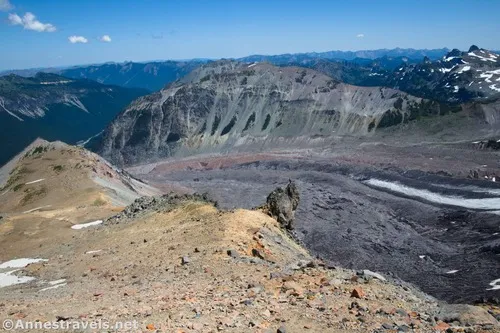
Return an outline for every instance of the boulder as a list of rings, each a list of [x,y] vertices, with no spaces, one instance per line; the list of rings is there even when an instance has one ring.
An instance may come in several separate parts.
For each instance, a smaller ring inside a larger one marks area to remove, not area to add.
[[[437,319],[447,323],[455,322],[456,321],[463,325],[491,325],[495,326],[495,327],[499,325],[498,321],[484,309],[481,307],[463,304],[446,304],[441,307],[436,317]]]
[[[294,222],[295,212],[297,208],[300,198],[296,183],[290,180],[286,188],[279,187],[269,194],[266,201],[266,204],[270,214],[285,228],[289,230],[294,230]]]

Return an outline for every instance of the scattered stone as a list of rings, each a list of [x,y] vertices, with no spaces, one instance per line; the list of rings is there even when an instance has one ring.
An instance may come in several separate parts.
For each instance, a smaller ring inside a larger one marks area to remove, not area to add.
[[[260,252],[260,250],[253,248],[252,250],[252,254],[253,256],[263,260],[265,260],[265,259],[264,255]]]
[[[239,258],[240,257],[239,253],[236,250],[230,249],[228,251],[227,249],[227,254],[231,257],[235,259]]]
[[[396,313],[401,316],[406,317],[408,316],[408,313],[402,309],[398,309],[397,308]]]
[[[189,257],[188,256],[184,256],[181,261],[182,265],[185,265],[190,263],[191,261]]]
[[[286,333],[286,328],[285,326],[281,326],[277,329],[277,333]]]
[[[304,290],[299,284],[294,281],[287,281],[283,284],[282,289],[286,292],[292,291],[291,292],[291,294],[297,296],[303,295],[304,291]]]
[[[439,322],[435,327],[434,325],[434,329],[439,332],[442,332],[448,330],[450,327],[450,325],[444,322]]]
[[[359,298],[363,298],[365,295],[363,289],[361,287],[357,287],[353,289],[351,293],[351,297]]]
[[[339,279],[335,278],[331,280],[330,279],[329,283],[331,286],[338,287],[342,285],[343,283],[343,281]]]
[[[393,325],[388,323],[384,323],[382,324],[382,328],[383,328],[387,330],[389,330],[393,328]]]

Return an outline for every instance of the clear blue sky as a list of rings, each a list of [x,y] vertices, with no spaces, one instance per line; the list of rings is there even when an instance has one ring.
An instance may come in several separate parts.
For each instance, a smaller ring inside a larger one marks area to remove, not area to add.
[[[472,44],[491,49],[500,49],[500,0],[443,0],[397,1],[273,0],[262,1],[226,0],[30,0],[0,0],[0,69],[26,68],[48,66],[61,66],[111,61],[237,57],[253,54],[272,54],[335,50],[352,50],[400,47],[425,48],[439,48],[444,47],[466,49]],[[88,43],[70,43],[69,36],[85,37]],[[34,14],[36,19],[23,17],[27,11]],[[109,35],[111,42],[99,41],[105,35]]]

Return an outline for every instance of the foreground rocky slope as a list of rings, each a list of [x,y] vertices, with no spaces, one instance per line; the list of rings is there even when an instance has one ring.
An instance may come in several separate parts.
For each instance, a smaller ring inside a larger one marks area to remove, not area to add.
[[[75,80],[53,74],[39,73],[34,77],[26,78],[15,75],[0,77],[0,141],[2,145],[0,152],[0,166],[6,162],[38,137],[42,137],[48,140],[62,140],[73,144],[80,140],[84,140],[101,131],[113,118],[116,114],[132,100],[148,92],[141,89],[130,89],[114,86],[104,85],[88,80]]]
[[[33,224],[19,223],[13,215],[0,224],[0,278],[14,275],[31,279],[14,285],[3,286],[0,295],[0,317],[16,321],[63,322],[69,325],[74,321],[110,323],[130,321],[136,331],[181,332],[342,332],[389,332],[396,331],[431,332],[494,332],[499,324],[489,312],[496,313],[494,308],[441,304],[408,285],[396,285],[379,274],[367,270],[358,272],[326,266],[313,258],[284,232],[279,222],[268,216],[266,210],[246,210],[220,211],[201,196],[181,196],[171,195],[150,199],[139,199],[117,216],[106,220],[102,225],[79,230],[70,229],[61,221],[41,223],[35,231]],[[11,259],[37,257],[28,265]]]
[[[136,100],[111,123],[99,139],[90,146],[102,155],[118,164],[130,164],[175,155],[228,150],[260,149],[264,146],[299,144],[312,145],[326,137],[350,134],[364,136],[379,127],[391,126],[424,115],[434,115],[452,111],[436,103],[409,95],[393,89],[373,87],[357,87],[341,83],[315,71],[296,67],[277,67],[267,64],[246,64],[230,61],[222,61],[203,66],[160,92]]]

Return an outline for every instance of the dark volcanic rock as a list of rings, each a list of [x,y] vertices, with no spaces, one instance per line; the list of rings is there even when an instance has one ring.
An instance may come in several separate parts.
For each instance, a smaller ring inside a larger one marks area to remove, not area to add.
[[[289,184],[285,188],[279,187],[269,194],[266,201],[267,207],[271,215],[278,220],[283,227],[290,230],[295,229],[293,224],[295,217],[295,212],[297,208],[300,198],[299,193],[297,187],[295,183],[289,180]]]

